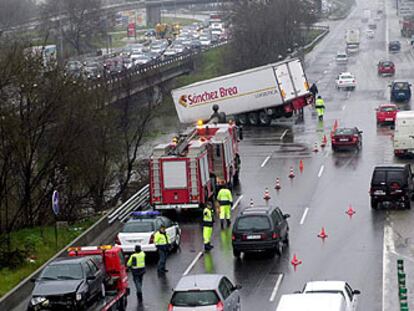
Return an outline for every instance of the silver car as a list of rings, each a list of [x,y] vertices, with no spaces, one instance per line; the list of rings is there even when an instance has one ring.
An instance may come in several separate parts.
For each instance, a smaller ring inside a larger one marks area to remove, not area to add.
[[[215,311],[219,310],[228,311],[241,311],[241,300],[239,292],[240,286],[235,286],[226,276],[217,274],[196,274],[194,275],[188,275],[181,278],[175,289],[168,308],[168,311]]]

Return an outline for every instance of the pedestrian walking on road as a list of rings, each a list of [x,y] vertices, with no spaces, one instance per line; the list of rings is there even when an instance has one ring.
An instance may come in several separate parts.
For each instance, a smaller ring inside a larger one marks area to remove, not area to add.
[[[159,273],[164,273],[169,271],[166,268],[166,264],[168,253],[170,249],[170,241],[169,237],[166,232],[166,228],[165,225],[161,225],[159,230],[155,233],[154,240],[154,242],[158,251],[159,258],[158,265],[157,269]]]
[[[232,194],[230,190],[229,190],[227,186],[223,186],[218,193],[217,198],[218,201],[220,205],[220,216],[219,214],[221,226],[222,230],[224,226],[224,221],[226,220],[228,228],[230,226],[231,222],[231,209],[233,202]]]
[[[142,251],[140,245],[136,245],[135,248],[135,253],[132,254],[129,258],[127,265],[132,271],[133,279],[135,284],[137,297],[139,305],[143,303],[143,299],[142,291],[143,277],[145,273],[145,252]]]
[[[312,94],[315,102],[316,99],[316,95],[318,94],[318,89],[315,83],[313,83],[310,88],[309,90]]]
[[[213,247],[211,244],[211,239],[213,230],[214,218],[214,210],[212,205],[209,201],[203,211],[203,237],[204,247],[205,251],[210,251]]]

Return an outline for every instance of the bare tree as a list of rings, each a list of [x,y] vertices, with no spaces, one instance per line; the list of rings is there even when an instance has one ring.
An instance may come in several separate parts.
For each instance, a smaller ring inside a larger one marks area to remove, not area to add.
[[[46,32],[53,31],[55,36],[60,37],[74,49],[78,55],[93,48],[93,37],[106,34],[106,20],[101,17],[101,0],[48,0],[42,9],[42,14],[50,21],[44,25]],[[58,16],[58,19],[51,20],[49,16]]]
[[[241,0],[233,3],[230,14],[232,27],[231,30],[232,40],[229,47],[226,59],[232,70],[241,70],[274,62],[278,60],[279,55],[285,56],[289,48],[293,48],[295,44],[301,43],[302,30],[303,26],[308,25],[314,21],[313,14],[306,1],[296,0],[271,0],[259,1]]]

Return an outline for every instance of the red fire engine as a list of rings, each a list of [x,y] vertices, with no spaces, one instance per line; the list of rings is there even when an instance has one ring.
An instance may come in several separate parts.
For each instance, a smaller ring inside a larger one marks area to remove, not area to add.
[[[154,149],[150,163],[150,202],[154,209],[160,209],[199,208],[201,204],[213,199],[216,190],[219,186],[226,185],[230,187],[239,180],[240,160],[238,146],[239,138],[242,138],[236,125],[232,123],[216,123],[202,124],[200,121],[196,128],[190,130],[174,139],[172,143],[159,145]]]

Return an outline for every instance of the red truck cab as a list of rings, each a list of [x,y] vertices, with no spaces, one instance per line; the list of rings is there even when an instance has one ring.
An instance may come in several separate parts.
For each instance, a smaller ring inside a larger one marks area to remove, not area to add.
[[[102,246],[69,247],[68,251],[68,255],[72,257],[81,256],[102,256],[104,265],[108,278],[105,283],[105,297],[92,309],[98,311],[103,311],[114,310],[125,311],[127,304],[127,297],[129,294],[127,269],[123,255],[122,250],[119,246],[104,245]]]

